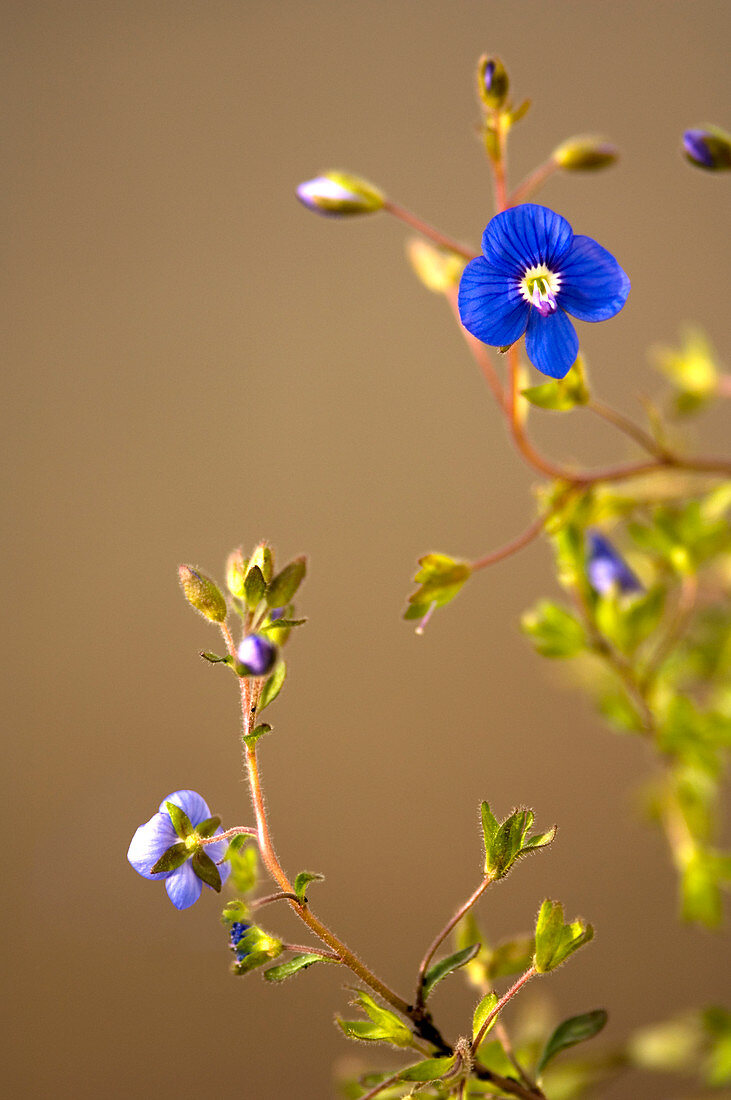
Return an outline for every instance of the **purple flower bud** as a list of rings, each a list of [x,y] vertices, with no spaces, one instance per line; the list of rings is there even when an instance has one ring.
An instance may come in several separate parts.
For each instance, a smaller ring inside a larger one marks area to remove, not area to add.
[[[297,198],[312,211],[329,216],[355,215],[375,212],[383,208],[385,197],[374,185],[363,179],[344,172],[332,171],[302,183],[296,189]]]
[[[607,539],[597,532],[590,530],[587,534],[588,550],[586,564],[587,577],[593,589],[600,595],[607,595],[617,591],[624,593],[643,592],[643,586],[634,573]]]
[[[695,129],[686,131],[683,136],[683,147],[686,158],[695,166],[711,171],[726,170],[731,168],[731,135],[715,127],[711,127],[707,129]]]
[[[237,653],[238,659],[252,675],[259,677],[267,675],[277,660],[277,648],[272,642],[262,635],[256,634],[251,634],[244,637],[239,646]]]
[[[504,66],[499,58],[483,55],[478,62],[478,93],[485,106],[493,110],[499,110],[504,104],[507,97],[509,86],[509,78]]]

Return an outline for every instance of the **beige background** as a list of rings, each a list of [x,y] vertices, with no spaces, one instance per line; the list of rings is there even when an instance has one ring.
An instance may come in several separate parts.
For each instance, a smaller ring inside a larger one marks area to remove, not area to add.
[[[385,217],[345,224],[316,219],[293,200],[294,185],[328,166],[358,170],[455,236],[477,242],[491,211],[488,171],[474,133],[473,65],[482,50],[498,52],[509,66],[516,96],[535,100],[512,145],[515,181],[566,136],[592,130],[609,134],[625,151],[621,166],[603,175],[553,180],[541,197],[615,253],[634,281],[628,307],[611,324],[579,327],[598,392],[637,414],[636,394],[657,388],[645,350],[694,318],[723,346],[728,321],[728,181],[690,170],[677,153],[681,130],[708,120],[728,123],[728,5],[722,1],[601,3],[474,0],[17,2],[5,4],[2,33],[9,127],[3,189],[8,198],[5,279],[9,352],[4,394],[7,483],[5,593],[7,620],[6,884],[11,968],[3,1070],[13,1097],[330,1097],[333,1062],[361,1053],[340,1039],[330,1020],[347,1003],[335,970],[312,971],[280,989],[232,979],[213,895],[182,915],[126,865],[128,838],[168,791],[193,785],[230,824],[251,821],[238,758],[236,696],[230,677],[197,659],[216,633],[187,609],[176,588],[176,563],[191,560],[219,576],[229,548],[267,536],[285,557],[308,552],[312,569],[300,603],[312,622],[290,647],[290,686],[271,713],[277,732],[261,748],[269,807],[280,855],[292,873],[305,866],[328,875],[311,893],[319,913],[406,995],[423,947],[479,878],[477,806],[487,796],[502,814],[521,801],[562,828],[552,852],[526,863],[481,906],[491,936],[526,930],[547,893],[597,924],[597,942],[540,987],[564,1016],[603,1005],[611,1011],[608,1042],[670,1011],[724,995],[717,938],[676,925],[673,875],[660,840],[639,824],[633,792],[651,764],[641,744],[608,733],[555,668],[535,659],[516,628],[520,610],[553,588],[546,545],[482,577],[418,639],[400,617],[416,556],[432,548],[477,557],[514,536],[530,520],[532,477],[512,455],[497,415],[442,302],[423,291],[404,263],[402,227]],[[537,432],[558,456],[599,461],[626,455],[624,445],[579,413],[550,421]],[[437,993],[434,1004],[450,1035],[466,1027],[473,1002],[457,980]],[[669,1097],[672,1087],[627,1081],[606,1096]],[[269,912],[270,927],[290,938],[304,937],[286,911]],[[724,444],[719,420],[703,426],[707,446]]]

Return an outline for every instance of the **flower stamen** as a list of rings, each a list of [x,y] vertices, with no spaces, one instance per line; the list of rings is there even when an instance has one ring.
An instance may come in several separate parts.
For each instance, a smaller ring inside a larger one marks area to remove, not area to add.
[[[558,307],[556,295],[560,287],[561,278],[559,274],[551,271],[543,264],[526,269],[519,286],[521,294],[526,301],[537,309],[543,318],[554,312]]]

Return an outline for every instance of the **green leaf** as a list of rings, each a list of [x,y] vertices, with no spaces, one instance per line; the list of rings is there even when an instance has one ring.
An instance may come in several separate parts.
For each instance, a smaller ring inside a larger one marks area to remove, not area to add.
[[[230,658],[218,655],[210,651],[201,651],[200,656],[211,663],[229,663]]]
[[[568,411],[579,405],[587,404],[590,399],[590,395],[586,382],[583,361],[579,355],[575,364],[563,379],[532,387],[521,391],[523,397],[533,405],[546,409],[557,411]]]
[[[301,902],[307,901],[305,896],[308,884],[311,882],[324,880],[324,875],[317,873],[312,873],[307,871],[303,871],[297,874],[294,884],[294,892]]]
[[[544,656],[554,658],[565,658],[574,656],[587,646],[584,628],[574,615],[559,605],[547,600],[542,600],[531,609],[525,612],[521,619],[521,626],[524,632],[529,635],[538,653]]]
[[[283,618],[268,622],[259,628],[259,632],[266,632],[293,628],[304,624],[308,621],[306,618],[296,619],[289,619]]]
[[[263,736],[271,731],[273,727],[268,723],[259,723],[252,731],[249,735],[245,735],[242,739],[246,745],[254,745]],[[261,710],[261,704],[259,708]]]
[[[608,1016],[604,1009],[596,1010],[564,1020],[555,1030],[549,1039],[540,1058],[536,1071],[539,1077],[547,1065],[555,1056],[565,1049],[592,1038],[602,1030],[606,1024]]]
[[[266,583],[261,570],[258,565],[250,567],[245,580],[245,600],[248,607],[251,611],[255,610],[263,598],[266,588]]]
[[[426,972],[422,986],[423,996],[425,1000],[437,984],[449,974],[464,966],[476,956],[480,949],[480,943],[474,943],[439,961]]]
[[[487,981],[492,981],[505,977],[523,973],[531,964],[535,950],[535,938],[530,936],[516,938],[499,944],[493,949],[488,952],[485,968]]]
[[[196,826],[196,831],[200,837],[206,838],[210,838],[221,825],[221,818],[218,816],[211,816]]]
[[[274,701],[280,692],[284,683],[286,676],[286,667],[285,660],[280,660],[272,673],[265,682],[260,698],[258,709],[260,712]]]
[[[250,917],[250,911],[245,901],[241,899],[231,899],[224,907],[221,913],[221,920],[227,927],[234,922],[238,921],[243,922],[248,922]]]
[[[339,1025],[347,1036],[365,1041],[383,1041],[399,1047],[409,1047],[413,1041],[413,1035],[410,1029],[391,1011],[382,1007],[366,991],[358,990],[353,1003],[359,1006],[370,1018],[370,1022],[360,1021],[349,1021],[336,1018]]]
[[[282,569],[268,585],[266,593],[266,601],[269,608],[278,608],[287,605],[294,597],[306,574],[306,560],[303,556],[295,559]]]
[[[440,607],[451,601],[458,593],[471,575],[471,567],[468,563],[440,553],[430,553],[419,559],[420,568],[417,572],[414,579],[421,587],[408,598],[409,606],[404,614],[406,620],[423,619],[432,607]]]
[[[230,877],[231,884],[238,893],[247,894],[251,893],[257,885],[258,879],[258,848],[251,838],[244,835],[232,837],[226,856],[231,868]]]
[[[454,1067],[456,1063],[456,1056],[443,1056],[424,1060],[401,1071],[399,1075],[399,1080],[413,1082],[425,1082],[438,1080],[444,1078]]]
[[[163,854],[150,869],[150,873],[159,873],[172,871],[183,865],[190,856],[190,850],[182,841],[174,844],[169,848]]]
[[[485,873],[494,880],[505,876],[518,858],[547,845],[553,840],[556,831],[555,826],[547,832],[528,837],[528,833],[533,823],[534,817],[533,811],[523,808],[514,811],[507,819],[498,824],[487,803],[482,802],[482,817],[485,846]]]
[[[546,899],[542,905],[537,919],[535,932],[536,946],[534,957],[534,965],[537,973],[546,973],[556,968],[578,949],[593,938],[593,927],[580,919],[564,925],[562,904]]]
[[[488,1018],[495,1008],[498,1002],[498,995],[491,991],[482,998],[474,1010],[472,1034],[474,1040],[477,1036]],[[497,1021],[497,1016],[496,1016],[485,1033],[487,1035]]]
[[[687,922],[700,924],[709,929],[716,929],[721,925],[723,917],[722,898],[719,872],[723,865],[712,854],[700,849],[695,849],[687,860],[682,871],[680,883],[682,917]]]
[[[194,871],[198,878],[212,888],[217,892],[221,891],[222,882],[220,873],[218,868],[212,859],[203,849],[196,850],[192,857],[191,864]]]
[[[265,970],[263,975],[266,980],[272,982],[280,982],[309,967],[314,963],[321,962],[335,962],[320,955],[319,954],[297,954],[283,964]]]
[[[166,808],[174,829],[178,836],[183,840],[193,835],[195,830],[187,815],[181,808],[171,801],[166,801]]]

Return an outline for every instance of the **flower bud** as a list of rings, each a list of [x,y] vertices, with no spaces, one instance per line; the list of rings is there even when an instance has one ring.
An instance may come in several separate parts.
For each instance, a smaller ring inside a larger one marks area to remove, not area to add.
[[[271,548],[264,540],[256,546],[248,563],[248,571],[258,566],[267,585],[271,581],[274,569],[274,556]]]
[[[696,166],[710,171],[727,170],[731,167],[731,135],[715,126],[710,126],[705,129],[695,129],[686,131],[683,136],[683,150],[687,160]]]
[[[238,548],[229,555],[226,566],[226,585],[231,595],[238,598],[243,598],[245,594],[245,578],[248,566],[248,560],[244,558],[241,548]]]
[[[638,593],[644,590],[642,584],[621,556],[607,539],[597,531],[590,529],[586,533],[587,546],[586,567],[587,576],[591,586],[597,594],[604,596],[619,592],[623,594]]]
[[[297,198],[312,211],[325,215],[334,216],[372,213],[384,208],[385,196],[373,184],[348,173],[337,171],[330,171],[322,175],[299,185],[296,190]]]
[[[277,648],[269,639],[259,634],[251,634],[244,637],[239,646],[237,652],[238,659],[250,675],[259,677],[267,675],[277,660]]]
[[[479,60],[477,73],[479,97],[486,107],[495,110],[499,110],[505,102],[509,88],[509,80],[507,72],[499,58],[483,55]]]
[[[420,281],[430,290],[436,293],[445,293],[458,286],[465,264],[465,259],[452,252],[435,246],[420,238],[413,238],[407,242],[407,255],[412,267]]]
[[[576,171],[595,170],[610,166],[618,160],[619,152],[615,146],[600,137],[592,135],[585,135],[570,138],[557,147],[552,154],[553,161],[561,168],[568,171]]]
[[[223,622],[227,615],[227,605],[223,595],[215,583],[203,574],[188,565],[180,565],[179,570],[179,580],[185,597],[192,607],[208,619],[215,622]]]

